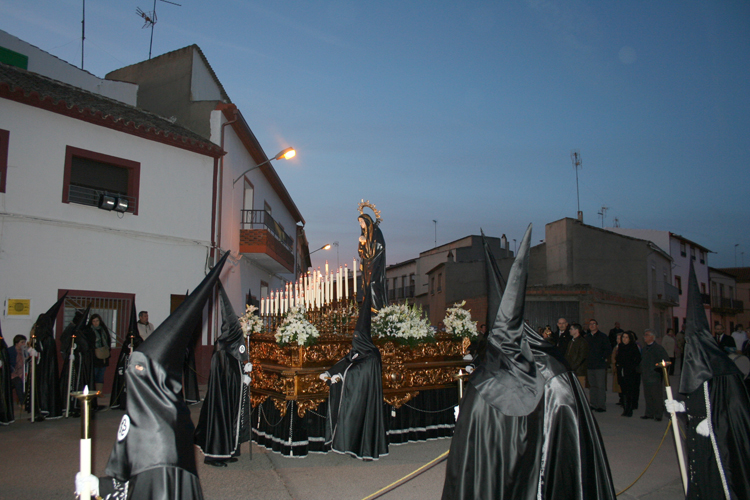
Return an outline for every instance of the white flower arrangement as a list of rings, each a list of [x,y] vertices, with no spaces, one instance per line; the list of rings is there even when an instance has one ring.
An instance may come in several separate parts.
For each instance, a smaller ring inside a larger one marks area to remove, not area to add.
[[[285,346],[292,343],[295,343],[300,346],[309,346],[315,343],[319,336],[319,330],[305,318],[305,308],[301,306],[295,306],[290,308],[281,324],[274,335],[277,343],[281,346]]]
[[[446,332],[457,337],[464,337],[473,338],[477,336],[477,322],[471,320],[471,315],[470,310],[464,309],[466,301],[460,303],[456,303],[450,308],[446,309],[446,315],[443,321]]]
[[[384,338],[402,343],[413,345],[434,339],[434,332],[428,320],[422,317],[422,309],[418,306],[410,306],[407,304],[397,304],[382,308],[375,317],[372,322],[373,334]]]
[[[254,313],[259,309],[255,306],[251,305],[246,305],[246,310],[244,315],[239,317],[238,319],[242,327],[244,336],[246,338],[252,333],[260,333],[264,324],[260,317]]]

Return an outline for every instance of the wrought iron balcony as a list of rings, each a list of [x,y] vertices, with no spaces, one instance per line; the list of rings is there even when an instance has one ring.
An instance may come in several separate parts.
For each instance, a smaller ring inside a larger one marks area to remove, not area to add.
[[[715,295],[711,295],[711,305],[712,311],[725,314],[736,314],[744,312],[744,305],[743,301],[729,298],[722,297]]]
[[[294,271],[294,239],[286,233],[281,225],[265,210],[242,210],[241,217],[240,242],[240,252],[251,256],[271,271],[285,273]]]
[[[679,305],[679,289],[667,282],[662,281],[654,283],[653,300],[658,303],[668,306],[675,306]]]

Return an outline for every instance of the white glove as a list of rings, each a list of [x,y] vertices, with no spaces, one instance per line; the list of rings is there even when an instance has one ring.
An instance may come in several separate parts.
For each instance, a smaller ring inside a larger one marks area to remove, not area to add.
[[[325,382],[331,378],[329,372],[326,371],[326,372],[321,373],[319,376],[320,379]]]
[[[27,351],[30,357],[34,357],[38,356],[38,351],[36,351],[33,347],[29,347]]]
[[[700,422],[696,429],[699,435],[706,437],[708,437],[710,434],[709,430],[708,419],[704,419],[704,420]]]
[[[74,352],[71,349],[71,352],[69,356],[69,360],[74,360],[75,358]]]
[[[473,365],[468,365],[465,367],[465,371],[469,374],[471,374],[474,370],[475,369]]]
[[[252,369],[252,363],[248,362],[244,365],[243,371],[244,370],[245,373],[251,373]]]
[[[686,411],[684,403],[676,400],[665,400],[665,407],[667,412],[672,413],[684,412]]]
[[[244,374],[243,377],[243,383],[248,386],[250,385],[251,381],[251,377],[246,374]]]
[[[99,478],[91,474],[87,476],[83,475],[80,472],[76,474],[75,483],[75,492],[76,496],[80,496],[82,490],[85,489],[86,484],[88,481],[88,487],[92,496],[99,496]]]
[[[332,385],[342,380],[342,378],[340,374],[336,374],[332,376],[330,380]]]
[[[471,361],[473,358],[474,357],[470,354],[467,354],[463,356],[463,360],[467,361]]]
[[[355,352],[351,359],[353,360],[357,358],[359,355],[359,353],[357,352]]]

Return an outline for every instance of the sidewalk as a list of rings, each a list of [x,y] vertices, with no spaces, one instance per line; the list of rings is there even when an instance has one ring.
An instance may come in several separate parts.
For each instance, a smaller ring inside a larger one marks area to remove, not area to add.
[[[312,454],[305,458],[288,458],[252,445],[252,461],[248,457],[249,443],[243,444],[240,460],[226,468],[205,467],[198,451],[198,470],[206,500],[242,499],[246,500],[315,500],[346,499],[359,500],[395,481],[437,457],[450,448],[450,438],[433,441],[391,446],[389,455],[374,462],[364,462],[335,453]],[[72,418],[32,423],[17,416],[15,424],[0,427],[1,454],[0,459],[0,498],[9,500],[72,499],[74,475],[78,468],[80,420]],[[608,394],[608,412],[595,414],[605,443],[616,491],[620,492],[636,479],[646,466],[659,445],[667,425],[667,418],[661,422],[640,420],[644,403],[632,418],[621,417],[616,394]],[[684,500],[671,429],[658,455],[649,469],[636,485],[617,498],[623,500]],[[123,413],[117,410],[106,410],[95,414],[93,425],[93,472],[102,476],[115,439],[118,425]],[[381,497],[385,500],[416,500],[441,498],[445,467],[442,462],[398,489]],[[194,423],[198,419],[200,404],[191,407]],[[673,385],[679,381],[673,376]]]

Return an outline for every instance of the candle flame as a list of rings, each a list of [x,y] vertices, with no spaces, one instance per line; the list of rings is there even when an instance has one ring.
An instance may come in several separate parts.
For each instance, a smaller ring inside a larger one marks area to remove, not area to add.
[[[87,395],[89,394],[89,390],[87,384],[84,388],[83,393],[83,395]]]

